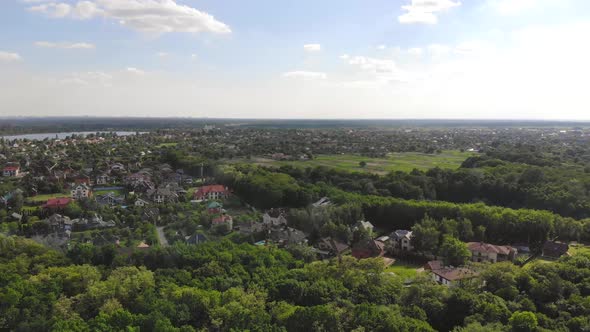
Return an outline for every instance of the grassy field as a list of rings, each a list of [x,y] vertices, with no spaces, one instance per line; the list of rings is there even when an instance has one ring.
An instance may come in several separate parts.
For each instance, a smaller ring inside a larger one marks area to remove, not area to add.
[[[426,170],[432,168],[439,167],[445,169],[455,169],[459,167],[463,161],[469,157],[474,155],[474,153],[451,150],[446,150],[439,154],[429,154],[413,152],[397,153],[393,153],[384,158],[370,158],[358,155],[317,155],[313,160],[305,161],[277,161],[269,159],[259,158],[254,158],[250,161],[263,166],[275,166],[290,165],[298,167],[310,167],[323,166],[335,168],[340,170],[379,173],[383,174],[392,171],[399,171],[410,172],[415,168],[421,170]],[[360,166],[361,161],[366,163],[365,167]]]
[[[572,255],[579,254],[583,253],[590,254],[590,248],[589,246],[585,246],[582,244],[573,244],[572,246],[571,244],[568,252]]]
[[[26,198],[26,200],[29,200],[35,202],[44,202],[48,200],[49,199],[55,198],[70,197],[70,194],[68,193],[54,193],[52,194],[44,194]]]
[[[101,190],[93,192],[93,195],[97,196],[102,195],[104,195],[112,192],[117,196],[122,196],[125,194],[123,190]]]
[[[421,266],[416,265],[403,262],[399,261],[396,261],[395,263],[387,268],[386,268],[385,272],[392,272],[401,277],[404,279],[412,279],[416,277],[417,273],[417,269],[421,268]]]

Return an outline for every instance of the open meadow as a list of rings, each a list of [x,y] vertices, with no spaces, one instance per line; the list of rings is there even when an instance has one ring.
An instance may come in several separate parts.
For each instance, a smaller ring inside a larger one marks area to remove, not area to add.
[[[252,158],[253,163],[263,166],[277,166],[290,165],[298,167],[311,167],[324,166],[347,171],[367,172],[383,174],[393,171],[411,172],[413,169],[426,170],[437,167],[445,169],[456,169],[460,167],[461,163],[469,157],[475,155],[473,152],[462,152],[455,150],[446,150],[439,154],[430,154],[415,152],[391,153],[385,158],[372,158],[359,155],[348,154],[338,155],[316,155],[313,160],[301,161],[280,161],[263,158]],[[359,166],[361,162],[367,163],[364,167]]]

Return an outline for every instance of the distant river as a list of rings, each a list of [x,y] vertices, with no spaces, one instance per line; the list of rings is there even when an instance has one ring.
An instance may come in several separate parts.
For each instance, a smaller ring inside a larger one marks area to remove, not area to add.
[[[71,132],[49,133],[28,134],[9,136],[1,136],[1,138],[9,140],[20,139],[39,140],[43,140],[47,138],[52,139],[58,138],[59,139],[64,139],[67,137],[74,135],[81,135],[85,136],[91,134],[96,134],[96,131],[88,131],[86,132]],[[135,135],[137,132],[121,131],[117,131],[113,133],[115,133],[119,136],[126,136]],[[99,131],[101,133],[105,133],[100,131]],[[141,134],[145,132],[140,132]]]

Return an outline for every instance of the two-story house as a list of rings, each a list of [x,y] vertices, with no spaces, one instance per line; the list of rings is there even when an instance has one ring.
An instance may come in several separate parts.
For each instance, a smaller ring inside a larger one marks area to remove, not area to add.
[[[489,262],[494,263],[502,261],[513,260],[516,256],[518,250],[510,246],[495,245],[482,242],[468,242],[467,246],[472,255],[472,261],[477,262]]]
[[[204,186],[199,188],[194,194],[194,198],[197,200],[218,200],[226,198],[229,194],[228,188],[221,185],[210,185]]]
[[[71,195],[72,199],[77,200],[91,197],[92,195],[92,190],[87,184],[81,183],[74,187],[71,191]]]
[[[412,238],[412,231],[404,230],[397,230],[389,235],[389,239],[394,251],[401,251],[403,252],[408,251],[412,251],[413,247],[411,242]]]
[[[3,173],[2,173],[4,177],[15,177],[19,175],[20,173],[20,166],[5,166],[3,169]]]

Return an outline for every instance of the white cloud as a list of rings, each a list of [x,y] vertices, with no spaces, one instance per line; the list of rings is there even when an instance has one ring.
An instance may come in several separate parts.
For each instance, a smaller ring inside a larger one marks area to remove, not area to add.
[[[0,62],[13,62],[22,60],[22,58],[19,54],[15,53],[9,52],[0,51]]]
[[[423,23],[424,24],[435,24],[439,21],[437,15],[454,7],[460,6],[461,2],[450,0],[411,0],[411,4],[400,7],[407,12],[398,17],[399,22],[403,24]]]
[[[321,51],[321,45],[319,44],[307,44],[303,46],[303,47],[306,52],[317,52]]]
[[[388,47],[385,45],[379,45],[375,48],[378,50],[384,50]]]
[[[156,56],[161,58],[168,57],[170,54],[166,52],[159,52],[155,54],[157,55]]]
[[[113,76],[107,73],[99,71],[92,71],[90,72],[72,73],[58,80],[58,83],[65,85],[77,85],[81,86],[94,85],[98,85],[107,87],[112,85]]]
[[[134,67],[127,67],[126,70],[126,72],[137,75],[144,75],[145,73],[145,71],[139,69]]]
[[[68,18],[84,20],[96,17],[102,17],[115,20],[120,24],[142,32],[159,34],[173,32],[182,32],[193,33],[208,32],[221,34],[230,33],[231,29],[224,23],[217,20],[211,15],[188,6],[179,4],[172,0],[94,0],[92,1],[79,1],[75,6],[65,3],[56,3],[42,4],[28,8],[29,11],[42,13],[53,18]]]
[[[35,46],[45,48],[49,48],[72,49],[94,49],[96,48],[94,44],[82,42],[75,43],[65,42],[55,42],[41,41],[37,41],[39,42],[35,42]]]
[[[28,10],[34,12],[40,12],[45,14],[50,17],[57,18],[63,18],[67,16],[71,13],[72,9],[71,5],[64,3],[50,3],[46,4],[42,4],[35,6],[29,7]]]
[[[287,78],[301,79],[308,80],[320,80],[325,79],[327,78],[327,74],[322,72],[304,71],[292,71],[284,73],[283,73],[282,77]]]

